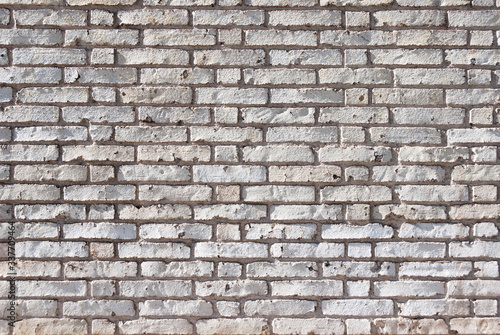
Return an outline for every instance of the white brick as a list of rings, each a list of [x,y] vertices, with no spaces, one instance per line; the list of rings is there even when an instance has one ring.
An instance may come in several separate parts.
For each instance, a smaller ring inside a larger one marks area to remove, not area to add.
[[[380,242],[376,244],[375,251],[375,256],[383,258],[404,258],[408,259],[419,258],[443,258],[445,255],[445,251],[446,247],[444,243],[422,242],[398,242],[400,243],[392,242]]]
[[[454,186],[436,185],[429,186],[425,185],[406,185],[402,186],[398,186],[394,189],[401,201],[410,202],[456,202],[469,200],[468,192],[468,188],[465,186],[452,185]]]
[[[362,278],[387,277],[395,277],[395,264],[386,262],[379,263],[375,262],[354,262],[332,261],[326,261],[323,265],[323,272],[325,277],[337,277]]]
[[[373,212],[373,217],[376,219],[385,219],[392,216],[402,217],[408,220],[419,220],[423,221],[436,220],[443,220],[447,219],[447,217],[444,206],[428,205],[430,206],[420,205],[413,205],[401,204],[399,205],[379,205],[374,207]]]
[[[314,296],[326,297],[341,296],[343,291],[342,282],[338,280],[294,280],[292,281],[277,281],[271,282],[271,287],[273,296],[297,296],[301,297]]]
[[[167,262],[160,261],[156,262],[141,262],[141,272],[144,277],[160,278],[169,277],[189,278],[194,277],[211,277],[214,269],[213,263],[200,261],[175,261]]]
[[[269,167],[269,182],[326,182],[331,183],[340,181],[341,168],[337,166],[322,165],[318,166],[273,166]]]
[[[299,334],[309,334],[313,332],[318,335],[343,334],[345,327],[341,319],[321,318],[293,319],[295,318],[277,318],[272,321],[273,331],[277,334],[290,334],[294,333]]]
[[[268,258],[267,244],[249,242],[245,243],[241,242],[226,242],[222,243],[208,242],[200,242],[195,245],[195,257],[200,258]]]
[[[193,334],[193,325],[184,319],[148,319],[138,318],[140,319],[125,321],[120,321],[118,325],[119,331],[123,334],[131,335],[139,333],[150,335],[156,334],[160,332],[181,332],[185,334]]]
[[[298,31],[264,30],[249,30],[245,32],[245,44],[249,46],[275,46],[279,45],[286,46],[294,45],[305,46],[316,46],[317,44],[316,32],[312,31]]]
[[[193,12],[193,25],[212,26],[241,26],[264,25],[264,12],[259,10],[246,11],[244,10],[198,10]]]
[[[228,281],[224,280],[212,281],[196,282],[196,294],[202,297],[220,296],[229,297],[244,297],[258,295],[265,295],[267,292],[267,287],[266,282],[262,281],[250,280],[245,280]]]
[[[389,226],[384,226],[378,223],[371,223],[363,226],[353,225],[338,224],[330,225],[322,225],[322,239],[329,239],[340,240],[347,239],[351,240],[358,239],[388,239],[393,237],[393,229]]]
[[[271,65],[320,65],[324,66],[341,65],[341,54],[339,50],[325,49],[310,49],[306,50],[270,50],[269,55]]]
[[[133,239],[137,237],[135,224],[99,222],[101,223],[68,223],[63,226],[63,231],[65,239]]]
[[[500,318],[496,317],[490,318],[455,318],[450,320],[450,331],[457,331],[458,334],[470,334],[474,333],[493,334],[498,333]]]
[[[431,297],[445,294],[445,285],[443,282],[433,281],[399,281],[395,282],[380,281],[374,283],[374,295],[378,297]]]
[[[87,334],[87,321],[78,319],[60,318],[30,318],[17,321],[14,330],[14,335],[21,335],[36,329],[40,334],[65,335],[69,331],[75,335],[82,335]]]
[[[469,315],[470,303],[467,299],[452,299],[444,300],[430,299],[428,300],[410,300],[399,305],[401,316],[413,316],[411,317],[420,316],[465,316]]]
[[[139,316],[183,316],[181,315],[189,316],[210,316],[213,312],[212,303],[200,300],[189,300],[185,301],[171,300],[149,300],[144,302],[139,302]]]
[[[145,201],[161,201],[185,202],[183,201],[201,202],[210,201],[212,198],[212,190],[209,186],[193,185],[172,186],[160,185],[140,185],[138,199]]]
[[[277,261],[275,262],[255,262],[247,264],[247,274],[249,277],[264,278],[283,278],[306,277],[318,277],[318,268],[316,262],[287,262]]]
[[[140,161],[149,162],[172,162],[176,161],[191,162],[206,162],[210,161],[211,152],[209,146],[195,145],[184,146],[176,145],[139,145],[137,151],[138,151],[137,156]]]
[[[327,108],[321,108],[318,121],[321,123],[330,123],[353,124],[361,124],[365,123],[369,124],[376,123],[388,123],[389,119],[389,113],[387,108],[383,107],[329,107]]]
[[[320,258],[339,257],[344,255],[344,245],[339,243],[326,243],[275,243],[270,247],[272,257],[279,258]]]
[[[315,198],[315,190],[313,186],[280,186],[273,185],[269,186],[244,186],[242,189],[242,199],[246,202],[314,202]]]
[[[319,158],[320,162],[389,162],[392,157],[391,149],[387,147],[378,147],[356,146],[344,146],[340,147],[328,146],[318,149]]]
[[[270,214],[271,220],[318,220],[322,221],[327,220],[339,220],[341,217],[341,213],[342,209],[340,205],[275,205],[271,207]]]
[[[377,182],[387,182],[391,181],[406,182],[441,181],[444,181],[444,170],[442,167],[410,165],[406,166],[377,166],[373,167],[373,180]]]
[[[337,131],[337,127],[268,127],[266,135],[266,142],[313,142],[334,143],[338,141]]]
[[[186,25],[188,22],[188,12],[185,10],[172,10],[150,9],[141,9],[139,10],[131,10],[127,11],[123,10],[119,12],[117,16],[119,25],[129,25],[152,26]]]
[[[383,186],[336,186],[332,187],[326,187],[321,190],[321,198],[322,202],[383,202],[392,200],[392,193],[390,188]]]
[[[157,205],[146,206],[122,205],[118,205],[119,217],[120,219],[131,220],[153,220],[176,219],[189,219],[192,215],[190,206],[184,205],[178,205],[161,204]]]
[[[472,270],[472,266],[471,262],[446,262],[443,261],[439,262],[405,262],[400,264],[399,273],[401,277],[434,277],[457,278],[468,276]]]
[[[190,173],[188,167],[165,165],[121,165],[118,171],[118,180],[137,181],[185,181],[190,180]]]
[[[290,224],[255,224],[254,223],[245,225],[246,239],[250,240],[273,239],[312,239],[316,234],[316,226],[312,224],[296,224],[298,225]]]
[[[469,228],[461,224],[439,223],[403,223],[399,230],[399,237],[404,238],[412,238],[445,239],[461,239],[469,237]]]
[[[88,278],[120,278],[135,277],[137,274],[137,264],[134,262],[125,262],[103,261],[92,261],[90,262],[67,262],[65,265],[65,278],[79,279]]]
[[[297,89],[282,88],[278,89],[271,89],[270,92],[271,97],[269,101],[273,104],[312,104],[310,103],[319,104],[339,104],[343,102],[343,92],[341,89],[323,88],[301,88]]]
[[[401,317],[399,318],[393,318],[375,319],[373,323],[377,332],[384,335],[397,334],[448,334],[448,326],[443,319],[406,319]],[[421,4],[421,1],[417,2]]]
[[[267,323],[266,319],[258,318],[238,318],[234,319],[219,319],[199,320],[196,324],[197,332],[202,335],[216,334],[227,335],[235,334],[236,333],[244,335],[250,335],[260,333],[263,329],[267,329]]]
[[[322,306],[323,314],[327,315],[348,316],[391,316],[393,313],[393,301],[389,300],[375,300],[353,299],[346,299],[344,300],[340,299],[338,300],[326,300],[322,302]]]
[[[312,163],[314,159],[312,149],[306,146],[292,145],[270,145],[268,146],[257,146],[253,147],[249,146],[245,146],[242,150],[243,154],[243,161],[247,162],[307,162]]]
[[[266,215],[266,207],[262,205],[254,205],[238,204],[230,205],[216,204],[218,205],[196,206],[193,213],[195,213],[194,218],[197,220],[209,220],[219,218],[217,219],[236,220],[258,220],[264,218]]]

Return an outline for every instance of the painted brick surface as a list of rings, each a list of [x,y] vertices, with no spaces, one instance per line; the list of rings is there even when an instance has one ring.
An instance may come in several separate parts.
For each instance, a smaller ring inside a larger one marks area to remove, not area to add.
[[[0,0],[0,315],[0,335],[278,334],[366,335],[439,334],[500,334],[500,1],[490,0]],[[11,276],[16,277],[16,324],[9,326]],[[15,238],[15,276],[8,258]]]

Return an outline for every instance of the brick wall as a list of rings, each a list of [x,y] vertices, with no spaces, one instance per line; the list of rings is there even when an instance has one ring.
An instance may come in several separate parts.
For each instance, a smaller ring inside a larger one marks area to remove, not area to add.
[[[0,335],[229,334],[500,334],[499,224],[500,216],[499,187],[500,101],[500,1],[488,0],[0,0],[0,250],[0,285]],[[13,229],[15,238],[17,303],[15,328],[8,325],[9,289],[8,236]]]

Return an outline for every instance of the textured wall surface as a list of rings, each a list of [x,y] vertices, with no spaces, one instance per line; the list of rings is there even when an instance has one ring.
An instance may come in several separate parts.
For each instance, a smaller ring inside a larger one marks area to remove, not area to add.
[[[500,103],[500,1],[483,0],[0,0],[0,250],[0,283],[0,334],[30,335],[205,334],[500,334],[499,224],[500,220],[499,184]],[[15,328],[8,326],[10,277],[14,277],[17,296]],[[15,242],[16,268],[8,268],[9,242]]]

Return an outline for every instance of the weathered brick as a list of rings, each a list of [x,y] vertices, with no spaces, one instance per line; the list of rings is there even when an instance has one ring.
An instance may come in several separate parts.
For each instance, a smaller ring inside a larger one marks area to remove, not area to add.
[[[410,30],[399,30],[395,32],[396,38],[396,45],[401,46],[463,46],[467,45],[467,30],[438,30],[416,29]],[[455,51],[461,51],[460,49]]]
[[[142,185],[138,187],[139,192],[138,199],[145,201],[157,201],[164,200],[176,202],[182,202],[186,201],[201,202],[210,201],[212,198],[212,190],[209,186],[193,185],[172,186],[156,185]]]
[[[430,186],[424,185],[405,185],[403,186],[397,186],[395,191],[401,201],[412,202],[452,202],[467,201],[469,197],[468,194],[468,188],[465,186],[456,186],[434,185]]]
[[[277,318],[272,321],[273,331],[277,334],[290,334],[294,332],[301,334],[307,334],[313,332],[319,334],[344,334],[345,326],[341,319],[323,318],[309,318],[305,319],[291,318]]]
[[[67,334],[68,331],[75,335],[83,335],[87,334],[87,321],[79,319],[59,318],[30,318],[26,319],[20,320],[16,323],[14,330],[14,335],[21,335],[31,331],[36,330],[40,334],[62,335]]]
[[[269,182],[327,182],[331,183],[340,181],[341,168],[337,166],[332,166],[323,165],[319,166],[273,166],[269,167]]]
[[[195,165],[193,168],[193,178],[195,182],[215,182],[219,183],[236,182],[242,183],[255,182],[262,182],[266,180],[266,172],[265,167],[259,166],[246,166],[242,165],[238,166],[230,165],[214,165],[210,166],[204,165]]]
[[[120,321],[118,325],[121,333],[129,335],[137,334],[139,332],[146,334],[152,335],[161,332],[180,332],[184,334],[193,334],[193,325],[184,319],[150,319],[140,318],[134,320],[124,321]]]
[[[26,220],[51,220],[57,218],[61,218],[81,220],[86,218],[86,210],[84,205],[62,204],[42,204],[38,205],[16,205],[14,209],[15,215],[16,218]]]
[[[471,262],[446,262],[443,261],[439,262],[406,262],[400,264],[399,271],[400,277],[430,277],[459,278],[468,276],[472,270],[472,266]]]
[[[100,223],[71,223],[65,224],[63,228],[64,237],[68,239],[132,239],[136,238],[136,226],[132,224],[112,223],[102,222]]]
[[[455,108],[406,108],[395,108],[391,109],[395,123],[400,124],[419,124],[417,125],[426,124],[464,124],[465,112],[463,109]],[[432,150],[434,148],[428,148],[428,150]],[[401,148],[402,150],[406,148]]]
[[[443,282],[433,281],[396,281],[398,282],[390,281],[379,281],[374,283],[374,295],[378,297],[431,297],[445,294],[445,286]]]
[[[322,238],[325,239],[344,240],[345,239],[388,239],[393,237],[393,230],[391,227],[382,225],[377,223],[373,223],[362,226],[352,225],[339,224],[331,225],[322,225]]]
[[[38,45],[43,46],[60,45],[62,42],[62,32],[58,30],[52,29],[5,29],[0,36],[0,44],[9,46],[10,45],[27,45],[31,46]]]
[[[193,25],[212,26],[245,26],[264,25],[264,12],[259,10],[253,10],[249,11],[241,10],[198,10],[193,12]]]
[[[312,239],[316,234],[316,229],[315,225],[311,224],[296,224],[298,225],[290,224],[255,224],[253,223],[245,225],[246,239],[250,240],[273,239]]]
[[[189,60],[189,55],[187,51],[176,49],[166,49],[144,48],[138,48],[136,49],[116,49],[117,59],[117,64],[130,65],[151,65],[155,64],[162,65],[187,65]]]
[[[341,212],[342,210],[340,205],[275,205],[271,207],[270,214],[271,220],[339,220],[341,217]]]
[[[240,204],[230,205],[219,204],[215,205],[196,206],[194,210],[194,218],[198,220],[227,219],[225,220],[258,220],[266,216],[266,207],[261,205],[254,205]]]
[[[341,14],[339,11],[321,10],[309,10],[297,11],[286,10],[282,11],[269,11],[269,26],[327,26],[332,27],[334,26],[339,27],[341,24]]]
[[[388,182],[392,181],[405,182],[440,181],[444,180],[445,173],[443,167],[409,165],[403,165],[401,166],[377,166],[373,167],[373,180],[377,182]]]
[[[441,147],[437,148],[433,147],[413,147],[401,147],[399,153],[399,160],[402,162],[433,162],[450,163],[458,161],[461,159],[469,159],[469,152],[467,148],[463,147]]]
[[[401,242],[397,243],[393,242],[380,242],[376,244],[375,251],[375,256],[383,258],[405,258],[409,259],[418,258],[443,258],[445,255],[445,251],[446,247],[444,243],[426,242],[417,242],[413,243],[409,242]]]
[[[199,334],[203,335],[228,334],[226,335],[238,333],[244,335],[249,335],[259,333],[263,329],[267,329],[267,323],[266,319],[258,318],[238,318],[236,319],[223,319],[201,320],[196,323],[196,327]]]
[[[60,196],[60,192],[59,188],[53,185],[20,184],[16,184],[12,185],[0,185],[0,201],[11,201],[15,200],[30,201],[44,201],[57,200]]]
[[[192,94],[190,89],[185,87],[158,87],[144,86],[142,87],[125,87],[119,89],[121,97],[123,103],[128,104],[132,103],[163,104],[172,103],[176,104],[186,103],[190,103],[192,98]]]
[[[392,155],[390,148],[386,147],[351,146],[341,147],[326,146],[318,149],[319,158],[320,162],[328,163],[329,162],[390,162]]]
[[[179,301],[175,300],[149,300],[139,304],[139,315],[144,316],[183,316],[181,315],[190,316],[210,316],[213,312],[212,304],[209,302],[198,300]]]
[[[398,318],[391,318],[375,319],[373,323],[378,333],[386,335],[393,334],[414,334],[416,329],[422,334],[448,334],[448,326],[443,319],[408,319],[400,317]]]
[[[380,31],[376,30],[364,31],[353,31],[329,30],[320,32],[320,43],[323,44],[337,46],[360,46],[364,47],[369,46],[387,46],[395,44],[395,36],[393,31]],[[322,1],[331,1],[329,0],[319,0]]]
[[[496,181],[500,180],[500,166],[496,165],[461,165],[453,168],[452,172],[451,177],[453,181]]]
[[[120,219],[131,220],[153,220],[176,219],[189,219],[192,215],[190,206],[184,205],[179,205],[160,204],[158,205],[145,206],[123,205],[118,206],[119,215]]]
[[[393,301],[389,300],[347,299],[339,299],[337,300],[324,300],[322,303],[323,314],[327,315],[348,316],[389,316],[393,315]]]
[[[308,162],[312,163],[314,159],[312,150],[308,147],[304,146],[280,145],[270,145],[268,146],[254,146],[256,147],[247,146],[242,149],[244,162]]]
[[[159,45],[174,46],[197,45],[203,46],[204,45],[215,45],[215,30],[201,29],[145,29],[144,32],[144,45],[158,46]]]
[[[316,32],[312,31],[298,31],[276,30],[249,30],[245,32],[245,44],[249,46],[279,46],[277,45],[286,46],[295,45],[304,46],[316,46],[317,44]]]
[[[245,297],[257,295],[262,295],[267,293],[267,286],[265,281],[253,280],[246,279],[246,280],[227,281],[225,280],[212,281],[196,282],[196,294],[202,297],[211,297],[215,296],[222,297]]]
[[[210,262],[198,261],[172,261],[167,263],[162,261],[156,262],[141,262],[141,272],[144,277],[162,278],[167,277],[178,277],[182,278],[203,277],[211,277],[214,269],[214,264]]]
[[[84,103],[89,101],[89,89],[84,87],[27,87],[18,91],[17,98],[21,103]]]
[[[85,141],[87,138],[87,128],[75,126],[75,127],[68,126],[64,127],[56,126],[39,126],[37,127],[20,127],[14,129],[14,141],[20,142],[33,141],[46,142],[51,141],[60,142]]]
[[[172,84],[183,85],[190,84],[203,84],[214,83],[214,70],[208,69],[192,68],[146,68],[141,70],[141,83],[150,84]]]
[[[322,202],[383,202],[392,200],[392,194],[390,188],[383,186],[336,186],[332,187],[326,187],[321,190],[321,198]]]
[[[199,104],[221,105],[230,104],[253,105],[264,105],[267,101],[267,89],[261,88],[246,88],[242,89],[238,88],[196,88],[195,101]]]
[[[270,50],[269,55],[271,65],[321,65],[326,66],[337,65],[341,65],[341,53],[337,50],[320,49],[314,50],[309,49],[307,50]]]
[[[309,277],[318,277],[318,268],[316,262],[291,262],[277,261],[272,263],[264,262],[254,262],[247,265],[247,273],[249,277],[264,278],[269,278],[273,277],[280,278]]]
[[[227,50],[194,50],[194,64],[197,65],[210,66],[208,65],[230,66],[249,65],[247,66],[263,65],[265,56],[265,52],[262,50],[256,50],[231,49]]]
[[[395,277],[395,264],[387,262],[362,262],[326,261],[323,265],[323,272],[325,277],[343,277],[348,276],[351,278],[363,278],[386,277]]]
[[[209,146],[193,145],[186,146],[166,145],[139,145],[137,155],[139,160],[145,162],[172,162],[176,161],[191,162],[206,162],[210,161],[211,153]]]
[[[78,145],[76,146],[65,146],[63,149],[63,161],[76,161],[80,160],[91,161],[122,161],[120,162],[131,161],[134,159],[134,148],[130,146],[102,145],[91,145],[87,146],[83,145]]]

